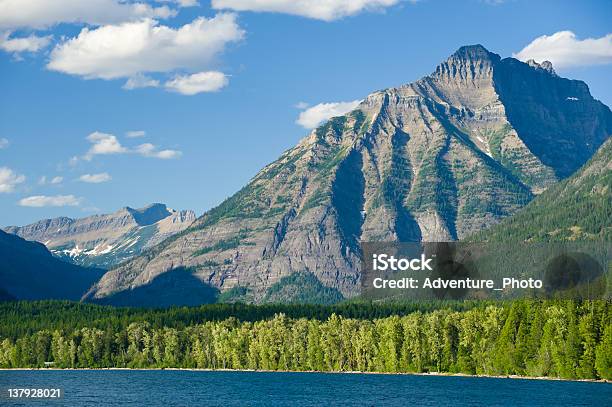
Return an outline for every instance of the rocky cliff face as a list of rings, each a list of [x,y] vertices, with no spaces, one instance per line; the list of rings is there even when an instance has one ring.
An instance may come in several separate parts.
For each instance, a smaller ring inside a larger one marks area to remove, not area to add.
[[[19,236],[27,240],[38,241],[48,247],[55,256],[82,265],[108,268],[137,255],[146,249],[156,245],[168,237],[185,229],[196,219],[194,211],[176,211],[168,208],[163,204],[153,204],[141,209],[123,208],[112,214],[99,215],[78,219],[74,219],[63,217],[44,220],[22,227],[6,227],[5,231]]]
[[[436,68],[432,74],[411,84],[376,92],[366,97],[357,109],[318,128],[282,156],[259,172],[242,190],[195,221],[188,230],[107,273],[87,296],[94,300],[125,294],[172,270],[187,270],[199,281],[225,291],[238,287],[248,292],[255,302],[264,298],[266,291],[283,277],[300,272],[312,272],[324,285],[340,290],[345,297],[356,293],[360,276],[359,241],[442,241],[460,239],[494,224],[517,211],[553,183],[577,170],[612,133],[612,114],[607,107],[592,98],[585,83],[559,78],[548,64],[526,64],[511,58],[503,59],[480,46],[463,47]]]

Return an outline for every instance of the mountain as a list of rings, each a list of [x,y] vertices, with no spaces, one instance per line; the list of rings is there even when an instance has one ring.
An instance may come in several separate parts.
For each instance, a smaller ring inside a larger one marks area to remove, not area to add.
[[[27,241],[17,236],[0,231],[0,288],[0,300],[15,299],[25,299],[29,300],[44,299],[60,299],[79,300],[84,293],[101,277],[104,271],[97,269],[90,269],[67,263],[53,257],[46,247],[40,243]]]
[[[579,240],[612,241],[612,138],[610,138],[580,170],[570,177],[551,187],[512,217],[489,229],[469,238],[475,241],[540,241]]]
[[[86,297],[93,302],[144,287],[161,275],[177,269],[188,270],[196,281],[219,288],[222,293],[237,292],[257,303],[265,299],[268,290],[295,273],[312,273],[324,286],[338,290],[345,297],[356,294],[360,279],[360,241],[443,241],[461,239],[493,225],[524,207],[533,197],[580,168],[612,133],[612,114],[607,106],[592,98],[585,82],[560,78],[548,63],[524,63],[512,58],[503,59],[479,45],[462,47],[437,67],[433,73],[413,83],[372,93],[352,112],[329,120],[262,170],[240,191],[196,220],[187,230],[105,274]]]
[[[196,219],[194,211],[176,211],[168,208],[163,204],[156,203],[140,209],[123,208],[113,214],[97,215],[79,219],[73,219],[65,217],[44,220],[22,227],[9,226],[3,230],[28,240],[42,242],[55,256],[79,265],[109,268],[137,255],[146,249],[154,246],[168,237],[185,229]]]

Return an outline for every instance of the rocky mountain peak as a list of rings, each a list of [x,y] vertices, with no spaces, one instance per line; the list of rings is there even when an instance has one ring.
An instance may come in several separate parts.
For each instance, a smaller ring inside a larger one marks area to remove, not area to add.
[[[360,284],[360,241],[445,241],[463,239],[516,213],[534,197],[581,166],[612,133],[612,114],[608,107],[593,99],[584,83],[549,75],[549,65],[540,65],[541,72],[514,58],[501,59],[478,44],[461,48],[436,68],[435,72],[411,84],[375,92],[350,113],[330,119],[256,175],[246,186],[215,208],[198,218],[184,233],[109,271],[87,295],[95,300],[130,294],[135,287],[149,286],[158,277],[188,270],[196,288],[203,282],[226,292],[236,287],[247,291],[258,302],[284,277],[295,273],[312,272],[323,285],[339,290],[344,296],[352,296]],[[168,279],[167,294],[183,297]]]
[[[539,63],[532,59],[530,59],[526,61],[528,65],[538,70],[546,71],[552,75],[557,76],[552,64],[550,61],[544,61],[541,63]]]
[[[481,45],[462,46],[444,62],[439,65],[433,75],[446,79],[453,79],[457,78],[464,79],[471,79],[485,76],[486,77],[491,76],[492,66],[496,64],[500,60],[500,56],[490,52]]]
[[[450,56],[449,59],[459,60],[466,61],[488,61],[495,62],[500,60],[500,56],[487,50],[485,47],[479,44],[474,45],[469,45],[460,47],[457,51]]]
[[[143,208],[135,209],[127,207],[126,206],[126,210],[131,214],[138,225],[143,226],[151,225],[167,217],[173,213],[167,209],[167,205],[160,203],[153,203]]]

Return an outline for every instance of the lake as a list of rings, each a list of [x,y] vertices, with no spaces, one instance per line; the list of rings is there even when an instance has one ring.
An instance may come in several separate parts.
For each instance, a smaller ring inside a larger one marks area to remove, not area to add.
[[[9,406],[18,405],[85,406],[95,405],[174,406],[196,405],[201,406],[309,406],[314,405],[343,406],[404,406],[408,405],[433,406],[612,406],[612,384],[604,383],[487,378],[402,375],[263,372],[197,371],[155,370],[150,371],[100,370],[66,371],[56,370],[36,371],[0,371],[0,404]],[[64,398],[39,400],[9,399],[7,395],[9,387],[22,388],[62,388]]]

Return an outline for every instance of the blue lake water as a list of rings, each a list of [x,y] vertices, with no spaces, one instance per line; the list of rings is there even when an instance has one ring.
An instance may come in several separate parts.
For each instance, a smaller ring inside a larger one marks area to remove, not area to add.
[[[612,406],[612,384],[604,383],[484,378],[398,375],[255,372],[196,371],[0,371],[0,405],[89,406],[93,405],[172,406],[307,406],[317,405],[342,406],[599,406]],[[19,400],[6,398],[8,387],[61,388],[65,394],[61,400]]]

